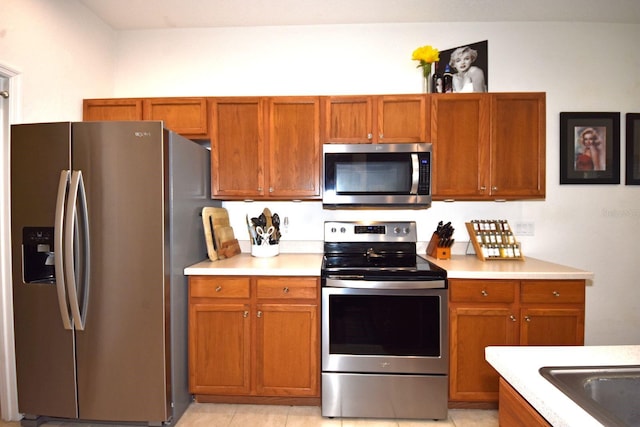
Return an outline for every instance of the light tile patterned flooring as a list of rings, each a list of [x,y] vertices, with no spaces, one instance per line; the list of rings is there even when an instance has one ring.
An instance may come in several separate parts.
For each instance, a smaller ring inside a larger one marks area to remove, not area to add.
[[[496,410],[472,410],[450,409],[448,419],[439,421],[427,420],[393,420],[337,418],[331,419],[322,417],[320,407],[295,406],[253,405],[223,404],[192,403],[175,427],[320,427],[494,427],[498,427],[498,416]],[[74,426],[89,427],[88,424],[49,422],[42,425],[46,427],[61,426],[69,427]],[[6,422],[0,421],[0,427],[19,427],[19,422]],[[105,427],[110,426],[105,424],[94,424],[95,427]]]

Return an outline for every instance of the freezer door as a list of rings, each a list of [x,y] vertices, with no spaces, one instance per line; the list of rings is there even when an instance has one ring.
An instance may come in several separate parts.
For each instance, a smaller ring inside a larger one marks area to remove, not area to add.
[[[76,338],[79,415],[81,419],[113,421],[162,422],[170,416],[169,392],[167,385],[167,350],[166,346],[168,314],[165,305],[165,191],[165,147],[161,122],[98,122],[73,124],[72,169],[82,171],[88,210],[91,260],[88,267],[90,287],[84,329],[76,331]]]
[[[11,218],[12,266],[15,342],[19,411],[29,417],[37,415],[72,418],[77,416],[74,350],[74,336],[72,330],[64,330],[56,289],[55,276],[52,265],[56,255],[53,251],[53,232],[58,184],[61,171],[70,169],[70,122],[42,124],[14,125],[11,129]]]

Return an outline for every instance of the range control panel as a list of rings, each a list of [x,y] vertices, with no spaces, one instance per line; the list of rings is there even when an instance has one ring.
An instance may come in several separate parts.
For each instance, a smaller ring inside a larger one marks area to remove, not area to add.
[[[325,242],[416,242],[417,238],[416,223],[412,221],[404,222],[358,222],[336,221],[325,221],[324,238]]]

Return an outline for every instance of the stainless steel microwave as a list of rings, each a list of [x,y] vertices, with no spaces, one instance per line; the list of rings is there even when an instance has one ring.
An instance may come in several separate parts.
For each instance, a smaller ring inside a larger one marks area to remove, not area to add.
[[[359,208],[363,207],[423,209],[431,206],[431,143],[409,143],[407,144],[324,144],[322,165],[323,173],[323,204],[325,208]]]

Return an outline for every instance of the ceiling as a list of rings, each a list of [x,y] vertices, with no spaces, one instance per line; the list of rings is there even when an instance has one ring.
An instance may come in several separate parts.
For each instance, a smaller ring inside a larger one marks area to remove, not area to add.
[[[258,26],[310,25],[386,23],[443,22],[557,21],[622,23],[640,24],[640,0],[78,0],[116,30]]]

